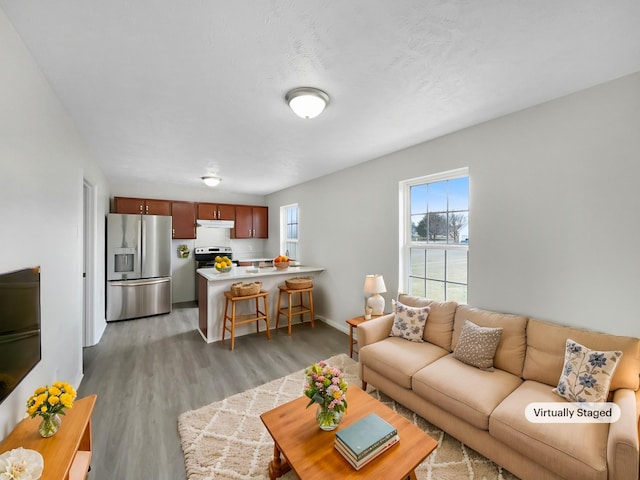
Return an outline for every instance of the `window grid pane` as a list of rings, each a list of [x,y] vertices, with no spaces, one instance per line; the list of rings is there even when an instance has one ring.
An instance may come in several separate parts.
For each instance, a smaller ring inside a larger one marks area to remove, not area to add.
[[[410,295],[421,296],[423,297],[426,296],[426,281],[421,278],[410,277],[409,282],[409,291]]]
[[[465,176],[435,182],[411,185],[407,190],[410,196],[407,217],[410,230],[408,254],[409,269],[407,279],[407,289],[411,295],[425,296],[438,301],[452,300],[461,303],[467,303],[468,261],[468,222],[469,218],[468,203],[469,177]]]
[[[282,252],[280,253],[287,254],[291,259],[299,260],[298,242],[299,240],[299,226],[298,222],[299,216],[299,210],[297,205],[290,205],[292,206],[281,207],[282,216],[281,217],[281,244]]]

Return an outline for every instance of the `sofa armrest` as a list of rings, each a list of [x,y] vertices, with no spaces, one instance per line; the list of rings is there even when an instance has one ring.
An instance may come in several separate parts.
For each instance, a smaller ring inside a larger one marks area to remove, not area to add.
[[[392,313],[366,321],[357,326],[357,330],[358,344],[359,348],[380,341],[389,336],[395,316],[396,315]]]
[[[614,392],[613,401],[620,407],[621,413],[620,419],[610,425],[607,449],[607,460],[609,475],[609,479],[638,479],[640,465],[638,429],[639,415],[637,404],[636,393],[629,389],[619,389]]]

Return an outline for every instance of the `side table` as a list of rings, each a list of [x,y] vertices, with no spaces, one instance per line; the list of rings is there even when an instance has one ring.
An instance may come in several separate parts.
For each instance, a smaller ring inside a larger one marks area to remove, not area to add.
[[[41,421],[40,417],[23,419],[0,445],[0,453],[21,447],[38,451],[44,459],[44,468],[41,479],[50,480],[86,480],[90,465],[92,451],[91,416],[98,396],[94,394],[75,401],[73,407],[64,415],[60,429],[54,436],[47,438],[42,438],[37,431]]]
[[[350,358],[353,358],[354,353],[358,354],[358,350],[354,349],[358,342],[354,337],[353,332],[354,334],[354,328],[358,329],[357,328],[359,324],[369,320],[365,320],[364,315],[360,315],[347,320],[345,321],[349,326],[350,348]],[[383,315],[372,315],[371,319],[374,319]]]

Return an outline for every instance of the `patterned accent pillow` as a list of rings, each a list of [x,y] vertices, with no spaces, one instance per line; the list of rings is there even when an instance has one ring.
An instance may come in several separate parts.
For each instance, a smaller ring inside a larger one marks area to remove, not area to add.
[[[413,307],[407,306],[399,302],[395,302],[395,316],[393,326],[389,335],[402,338],[416,342],[423,342],[423,335],[430,307]]]
[[[493,328],[479,326],[469,320],[465,320],[458,342],[452,355],[459,360],[469,365],[486,370],[493,371],[493,359],[504,328],[499,327]]]
[[[623,351],[598,351],[592,350],[570,339],[566,339],[566,346],[564,367],[557,387],[552,391],[571,402],[607,402],[610,384],[615,370],[623,354]]]

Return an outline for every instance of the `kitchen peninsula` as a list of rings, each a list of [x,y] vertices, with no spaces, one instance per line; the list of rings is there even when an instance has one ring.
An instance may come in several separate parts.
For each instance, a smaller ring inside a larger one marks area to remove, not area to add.
[[[199,275],[198,291],[199,303],[199,314],[198,331],[208,344],[222,339],[222,331],[225,301],[224,292],[229,291],[232,284],[238,282],[244,282],[249,283],[257,281],[262,282],[262,290],[269,292],[268,303],[270,328],[275,328],[278,290],[278,285],[282,285],[286,279],[300,276],[311,277],[324,271],[324,267],[302,266],[291,266],[285,270],[279,270],[273,267],[267,267],[259,268],[234,266],[230,272],[220,273],[214,268],[203,268],[196,270]],[[236,326],[236,337],[255,332],[255,326],[250,324]],[[245,307],[239,305],[238,308]]]

